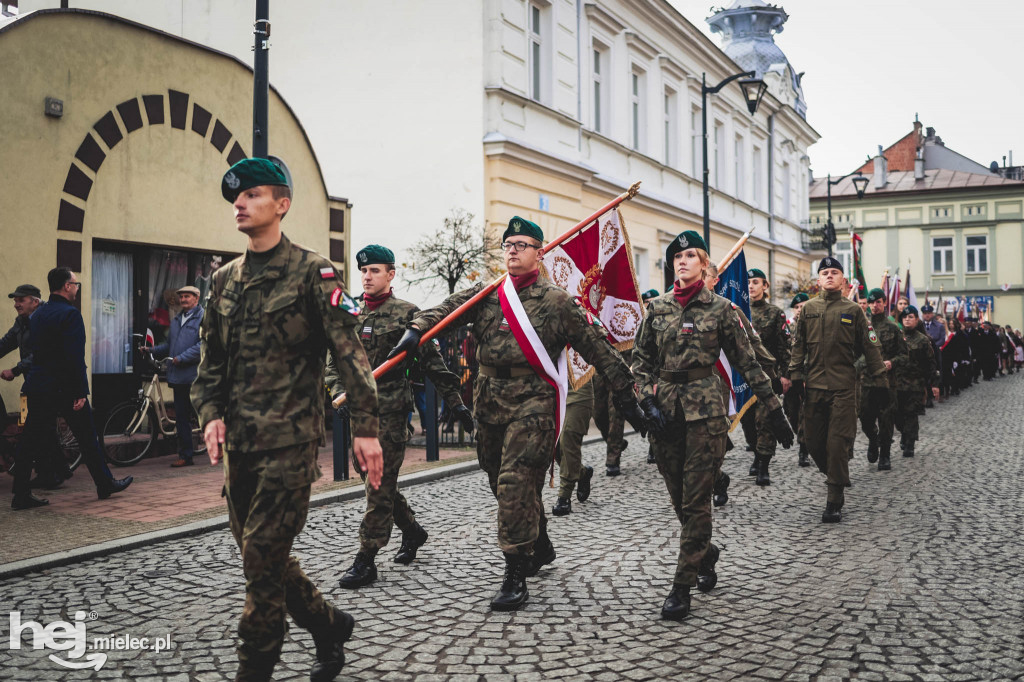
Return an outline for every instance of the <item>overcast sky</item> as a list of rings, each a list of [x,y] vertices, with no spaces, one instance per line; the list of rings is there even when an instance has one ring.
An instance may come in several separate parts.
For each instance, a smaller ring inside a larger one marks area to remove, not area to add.
[[[775,0],[790,16],[776,41],[798,73],[804,70],[803,88],[808,107],[807,120],[822,137],[809,151],[815,177],[853,171],[880,144],[886,147],[910,131],[916,112],[925,127],[932,126],[948,147],[986,166],[1013,150],[1015,165],[1024,165],[1024,90],[1021,85],[1021,34],[1024,29],[1024,0],[860,0],[854,3],[836,0]],[[721,34],[712,34],[705,20],[711,13],[709,0],[669,0],[683,15],[721,46]],[[733,0],[714,1],[714,7],[733,5]]]

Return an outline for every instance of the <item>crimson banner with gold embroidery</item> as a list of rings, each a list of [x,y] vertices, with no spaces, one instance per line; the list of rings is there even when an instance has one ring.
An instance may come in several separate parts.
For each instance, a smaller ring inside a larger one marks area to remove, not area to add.
[[[612,209],[569,240],[545,253],[542,264],[549,278],[575,298],[595,323],[604,327],[609,341],[620,351],[632,348],[634,339],[643,318],[644,309],[636,279],[628,236],[621,215],[617,209]],[[593,374],[593,368],[570,347],[567,352],[570,384],[575,388],[585,384]]]

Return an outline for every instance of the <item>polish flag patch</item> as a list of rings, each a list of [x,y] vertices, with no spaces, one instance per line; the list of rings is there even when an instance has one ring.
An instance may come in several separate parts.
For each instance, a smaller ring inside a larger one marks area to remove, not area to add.
[[[331,267],[326,267],[318,270],[322,279],[332,279],[336,277],[335,270]]]

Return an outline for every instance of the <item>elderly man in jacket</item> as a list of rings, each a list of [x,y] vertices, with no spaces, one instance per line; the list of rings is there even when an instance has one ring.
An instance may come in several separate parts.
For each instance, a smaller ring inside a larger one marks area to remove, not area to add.
[[[181,312],[171,321],[167,341],[154,347],[142,349],[151,351],[156,359],[169,358],[170,362],[167,371],[167,381],[173,392],[179,456],[170,466],[175,468],[193,465],[192,415],[193,410],[190,398],[191,387],[196,378],[200,354],[200,339],[199,332],[204,310],[199,303],[199,289],[194,286],[186,286],[177,290]]]

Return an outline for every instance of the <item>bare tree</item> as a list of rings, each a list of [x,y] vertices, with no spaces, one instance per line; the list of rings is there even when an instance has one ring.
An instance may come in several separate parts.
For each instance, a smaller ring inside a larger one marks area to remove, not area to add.
[[[410,285],[424,284],[431,289],[437,289],[442,282],[447,286],[448,294],[454,293],[464,281],[468,284],[482,277],[495,274],[502,261],[498,253],[498,240],[487,232],[486,228],[473,225],[474,215],[461,209],[453,209],[450,216],[445,218],[443,226],[431,235],[419,240],[410,247],[409,252],[413,262],[402,264],[405,269],[404,278]]]

